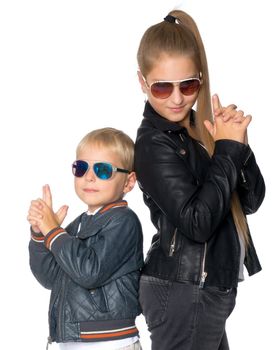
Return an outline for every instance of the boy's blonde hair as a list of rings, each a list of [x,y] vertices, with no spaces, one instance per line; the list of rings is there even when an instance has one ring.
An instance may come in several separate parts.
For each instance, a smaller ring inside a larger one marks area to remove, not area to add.
[[[83,148],[89,145],[96,145],[99,147],[104,147],[111,150],[111,151],[119,156],[121,162],[121,166],[130,171],[134,171],[134,143],[132,139],[126,134],[122,131],[109,127],[97,129],[90,132],[86,135],[83,138],[79,143],[76,150],[76,154],[77,158]]]

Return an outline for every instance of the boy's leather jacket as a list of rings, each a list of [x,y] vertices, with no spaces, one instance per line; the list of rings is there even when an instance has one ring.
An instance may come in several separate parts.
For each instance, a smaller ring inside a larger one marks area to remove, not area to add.
[[[51,290],[49,313],[50,337],[52,341],[60,342],[75,341],[94,341],[118,339],[136,335],[135,318],[140,312],[138,301],[138,289],[139,271],[143,264],[142,247],[142,232],[140,223],[134,212],[127,207],[126,201],[119,201],[104,207],[94,215],[83,214],[76,219],[64,230],[59,228],[52,231],[45,237],[33,232],[29,245],[31,269],[38,281],[45,287]]]
[[[240,242],[230,210],[232,193],[237,190],[245,215],[254,213],[262,203],[265,192],[264,181],[250,147],[244,144],[229,140],[216,141],[214,153],[211,159],[200,143],[189,136],[187,130],[179,125],[163,118],[153,110],[148,101],[144,113],[144,118],[138,131],[136,143],[135,166],[139,185],[144,194],[144,200],[150,210],[152,220],[158,232],[154,237],[142,273],[160,278],[183,282],[192,281],[197,284],[231,288],[237,286],[238,280],[240,257]],[[262,270],[250,235],[251,241],[247,251],[245,262],[249,275]],[[194,123],[194,111],[191,115],[191,122]]]

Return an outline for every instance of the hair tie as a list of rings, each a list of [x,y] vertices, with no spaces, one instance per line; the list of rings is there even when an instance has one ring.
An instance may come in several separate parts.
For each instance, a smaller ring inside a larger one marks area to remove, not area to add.
[[[170,23],[178,23],[178,19],[175,17],[171,15],[167,15],[164,19],[166,21]]]

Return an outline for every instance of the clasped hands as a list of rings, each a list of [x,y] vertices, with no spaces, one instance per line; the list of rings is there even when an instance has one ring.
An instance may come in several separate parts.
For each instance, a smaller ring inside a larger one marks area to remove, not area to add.
[[[209,120],[204,121],[204,125],[215,141],[223,139],[228,139],[240,142],[246,144],[248,143],[247,136],[247,128],[252,119],[252,115],[247,115],[245,116],[243,111],[237,109],[236,105],[232,104],[223,108],[216,93],[212,98],[213,111],[214,115],[214,120],[213,125]]]
[[[49,185],[43,185],[43,194],[42,198],[39,198],[35,200],[32,200],[29,209],[27,218],[34,232],[39,233],[41,232],[44,236],[53,229],[61,225],[65,218],[68,210],[68,206],[64,205],[55,213],[52,208],[52,196]]]

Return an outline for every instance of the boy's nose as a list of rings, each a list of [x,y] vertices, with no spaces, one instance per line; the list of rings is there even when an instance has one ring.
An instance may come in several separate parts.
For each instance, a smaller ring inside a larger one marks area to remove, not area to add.
[[[86,180],[91,182],[96,180],[96,176],[92,168],[93,167],[89,167],[89,168],[86,173],[86,175],[85,173]]]

